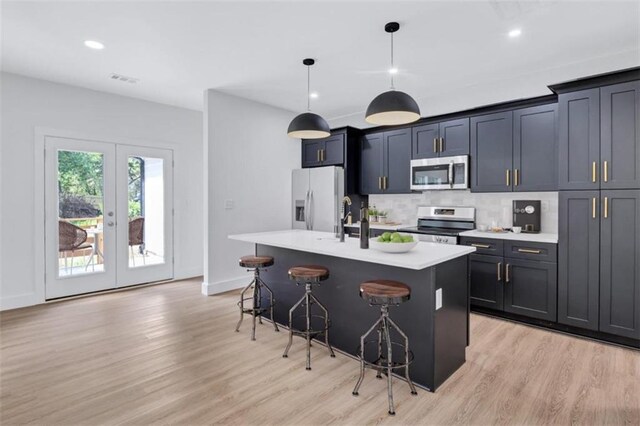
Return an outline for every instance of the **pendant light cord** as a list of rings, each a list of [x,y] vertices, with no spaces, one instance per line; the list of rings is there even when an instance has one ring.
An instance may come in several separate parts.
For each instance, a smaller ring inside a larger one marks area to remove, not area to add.
[[[311,111],[310,106],[310,67],[311,66],[307,65],[308,72],[307,85],[307,111]]]
[[[395,90],[394,83],[394,75],[392,71],[394,68],[394,38],[393,40],[394,34],[395,33],[391,32],[391,68],[390,73],[391,77],[391,90]]]

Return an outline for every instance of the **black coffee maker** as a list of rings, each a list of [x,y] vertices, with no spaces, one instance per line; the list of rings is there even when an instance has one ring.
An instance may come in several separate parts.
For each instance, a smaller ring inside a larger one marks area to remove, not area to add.
[[[523,233],[539,233],[541,228],[541,201],[537,200],[513,200],[513,226],[517,226],[521,227]]]

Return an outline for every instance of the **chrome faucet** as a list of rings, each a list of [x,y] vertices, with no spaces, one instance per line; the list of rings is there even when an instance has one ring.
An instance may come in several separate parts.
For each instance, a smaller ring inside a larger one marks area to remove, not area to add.
[[[339,233],[340,242],[345,242],[345,225],[348,217],[352,215],[350,208],[348,212],[346,206],[351,206],[352,202],[348,196],[345,196],[342,201],[341,210],[340,228]]]

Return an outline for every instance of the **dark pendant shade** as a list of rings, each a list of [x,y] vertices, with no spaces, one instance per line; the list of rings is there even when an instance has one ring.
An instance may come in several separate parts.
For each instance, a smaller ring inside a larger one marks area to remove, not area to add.
[[[390,90],[379,95],[371,101],[367,109],[365,119],[369,123],[379,125],[398,125],[410,123],[417,121],[420,117],[420,110],[415,100],[410,96],[402,91]]]
[[[310,112],[306,112],[298,115],[293,119],[289,125],[287,133],[289,137],[305,139],[317,139],[330,136],[330,128],[325,119],[318,115]]]

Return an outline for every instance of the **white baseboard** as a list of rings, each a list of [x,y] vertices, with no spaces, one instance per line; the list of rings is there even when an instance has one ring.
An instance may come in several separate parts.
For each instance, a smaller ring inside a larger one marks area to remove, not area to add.
[[[213,283],[205,282],[202,283],[201,290],[202,294],[207,296],[212,295],[223,293],[232,290],[242,288],[248,285],[252,277],[243,276],[241,277],[225,281],[221,281]]]
[[[44,300],[40,300],[36,293],[27,294],[5,297],[0,298],[0,311],[20,308],[39,304],[44,302]]]

